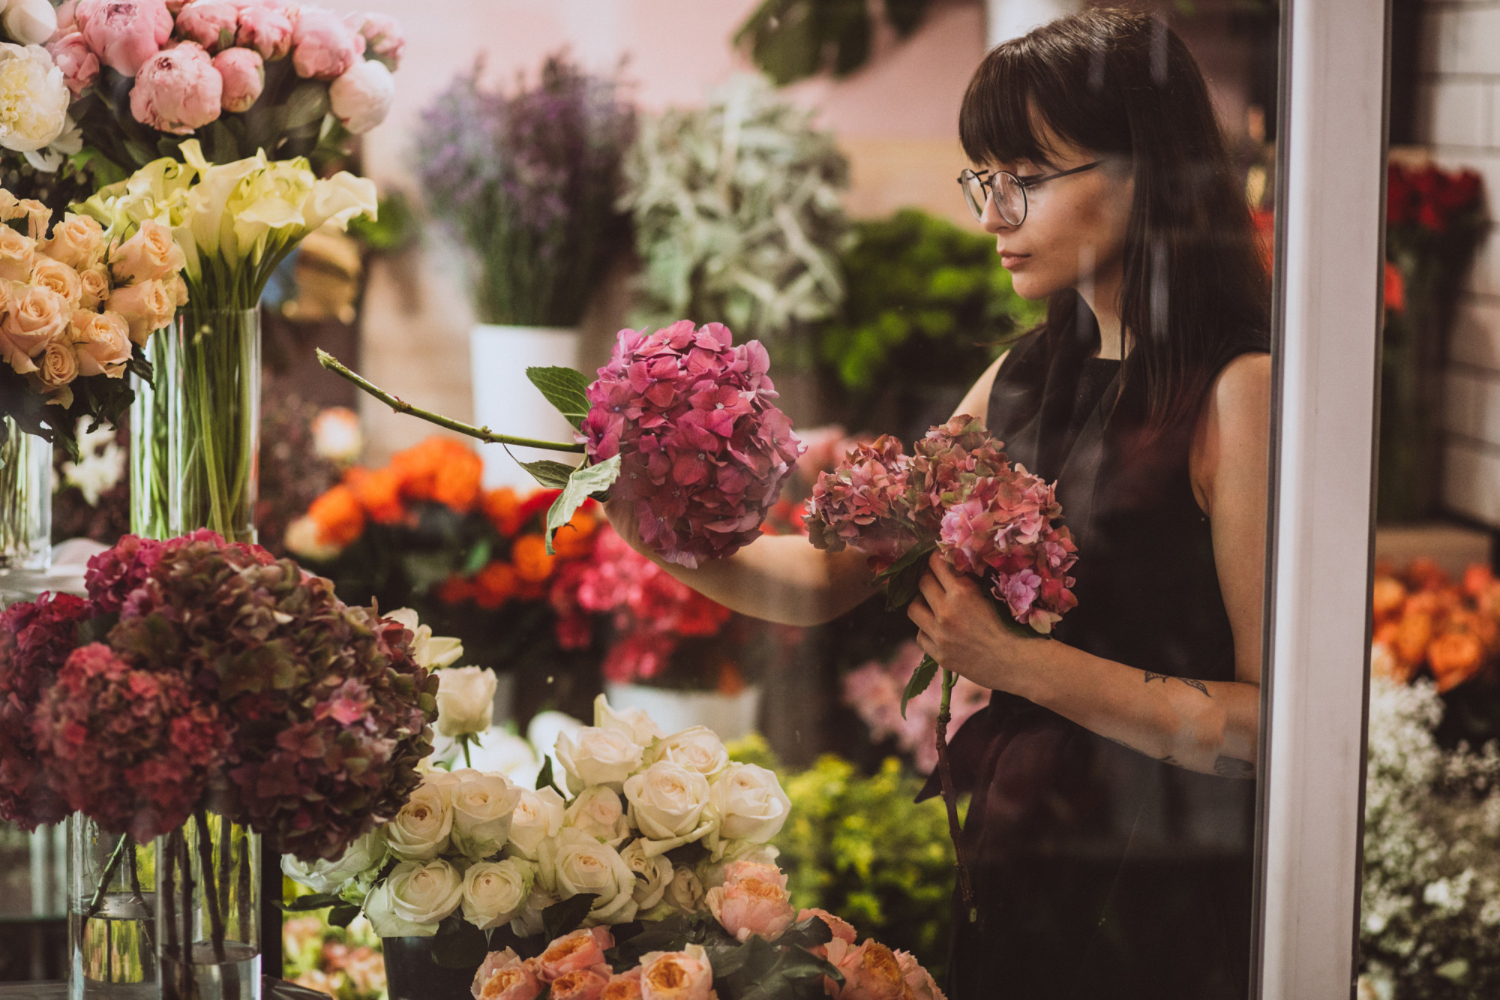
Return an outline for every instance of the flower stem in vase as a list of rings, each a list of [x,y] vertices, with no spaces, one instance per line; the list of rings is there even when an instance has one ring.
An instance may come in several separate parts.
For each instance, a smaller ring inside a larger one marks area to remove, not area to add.
[[[213,878],[214,869],[212,836],[205,811],[200,808],[195,814],[196,837],[200,868],[206,884],[204,895],[209,916],[211,945],[216,960],[222,964],[225,960],[225,932],[223,916],[224,904],[214,882],[219,880]],[[226,841],[221,852],[221,858],[227,859],[230,845]]]
[[[963,843],[946,737],[946,732],[951,716],[950,706],[952,689],[956,683],[957,675],[945,669],[941,671],[942,683],[940,707],[935,726],[935,736],[942,795],[946,807],[951,840],[954,845],[960,890],[970,923],[976,922],[978,917]]]
[[[177,452],[173,462],[179,479],[180,506],[175,527],[180,533],[207,527],[230,541],[255,542],[254,507],[256,502],[260,366],[260,319],[258,309],[188,309],[179,315],[175,348],[178,404],[174,409]]]

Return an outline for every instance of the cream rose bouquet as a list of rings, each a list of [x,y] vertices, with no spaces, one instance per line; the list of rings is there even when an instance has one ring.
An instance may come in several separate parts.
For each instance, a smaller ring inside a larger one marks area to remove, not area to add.
[[[54,223],[52,212],[37,201],[23,200],[0,188],[0,416],[9,417],[20,430],[61,444],[78,460],[76,436],[81,418],[114,422],[129,404],[133,393],[124,379],[127,369],[150,378],[143,351],[154,332],[167,325],[189,294],[182,275],[185,259],[168,228],[149,220],[143,225],[106,227],[90,216],[69,214]],[[4,441],[7,423],[0,421],[0,444]]]
[[[316,176],[305,158],[272,160],[264,152],[226,164],[212,164],[195,138],[181,143],[181,160],[160,157],[123,182],[107,186],[79,207],[82,213],[124,234],[149,225],[167,228],[182,250],[189,306],[181,312],[172,361],[176,374],[167,406],[179,428],[180,447],[170,461],[152,463],[167,473],[154,479],[161,496],[150,499],[152,508],[166,508],[165,491],[172,490],[182,525],[206,526],[235,541],[253,541],[254,473],[258,429],[259,299],[272,273],[308,234],[326,225],[345,230],[352,219],[377,213],[374,182],[341,172],[325,180]]]
[[[789,817],[790,801],[772,770],[732,761],[718,736],[701,726],[665,736],[642,711],[615,712],[601,695],[596,701],[594,724],[559,736],[554,752],[562,773],[556,774],[549,757],[532,789],[519,788],[500,775],[468,769],[430,771],[396,820],[375,832],[383,840],[358,844],[344,858],[307,867],[287,860],[285,871],[320,894],[297,900],[299,909],[336,905],[331,921],[346,921],[362,910],[382,936],[432,936],[434,959],[444,965],[473,968],[488,951],[511,946],[532,954],[548,939],[578,927],[597,928],[668,921],[704,913],[731,864],[741,861],[770,862],[775,851],[767,846]]]

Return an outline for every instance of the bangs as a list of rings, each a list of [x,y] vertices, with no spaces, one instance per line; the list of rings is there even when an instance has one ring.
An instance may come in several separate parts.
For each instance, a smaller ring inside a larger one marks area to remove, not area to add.
[[[1026,160],[1041,165],[1051,165],[1053,151],[1044,146],[1032,113],[1034,102],[1030,77],[1018,44],[1001,45],[989,54],[970,81],[962,102],[959,119],[959,135],[963,150],[972,164],[988,164]]]

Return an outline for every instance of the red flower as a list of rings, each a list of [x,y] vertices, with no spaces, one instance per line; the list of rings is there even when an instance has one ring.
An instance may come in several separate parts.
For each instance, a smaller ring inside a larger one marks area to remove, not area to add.
[[[1386,261],[1384,267],[1383,299],[1384,308],[1395,313],[1400,313],[1404,311],[1406,306],[1404,281],[1401,271],[1393,262]]]

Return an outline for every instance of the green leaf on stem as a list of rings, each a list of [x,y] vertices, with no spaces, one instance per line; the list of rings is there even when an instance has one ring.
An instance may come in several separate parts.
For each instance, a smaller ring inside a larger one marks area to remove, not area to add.
[[[939,667],[938,662],[929,655],[924,655],[923,659],[914,672],[903,693],[900,707],[902,719],[906,718],[906,710],[908,702],[922,693],[931,683]]]
[[[542,912],[544,930],[548,939],[555,939],[578,928],[588,915],[594,902],[599,898],[597,893],[581,893],[547,907]]]
[[[549,786],[553,788],[566,800],[567,796],[563,792],[554,775],[552,756],[544,756],[544,761],[535,783],[535,789],[539,791]]]
[[[347,927],[360,912],[360,907],[351,904],[341,903],[330,908],[327,920],[329,925],[337,927]]]
[[[517,460],[518,464],[532,475],[535,480],[544,488],[565,489],[576,467],[552,460],[542,460],[531,462],[524,462]]]
[[[555,554],[552,542],[554,532],[563,525],[568,523],[577,510],[590,495],[606,491],[619,476],[621,459],[618,454],[602,462],[580,468],[573,472],[562,492],[549,510],[546,519],[546,549],[549,554]]]
[[[586,394],[590,382],[586,375],[573,369],[562,367],[529,367],[526,371],[527,377],[575,428],[579,428],[590,407]]]
[[[441,921],[431,943],[431,953],[434,963],[445,968],[460,969],[471,969],[483,962],[488,950],[488,944],[485,933],[456,913]]]
[[[887,610],[893,610],[904,607],[912,601],[918,593],[920,581],[927,570],[927,557],[936,547],[931,545],[920,545],[915,547],[880,575],[876,579],[886,583]]]
[[[328,893],[315,893],[302,896],[288,902],[284,902],[279,905],[282,910],[288,912],[297,912],[321,909],[339,905],[342,901],[341,897]]]

